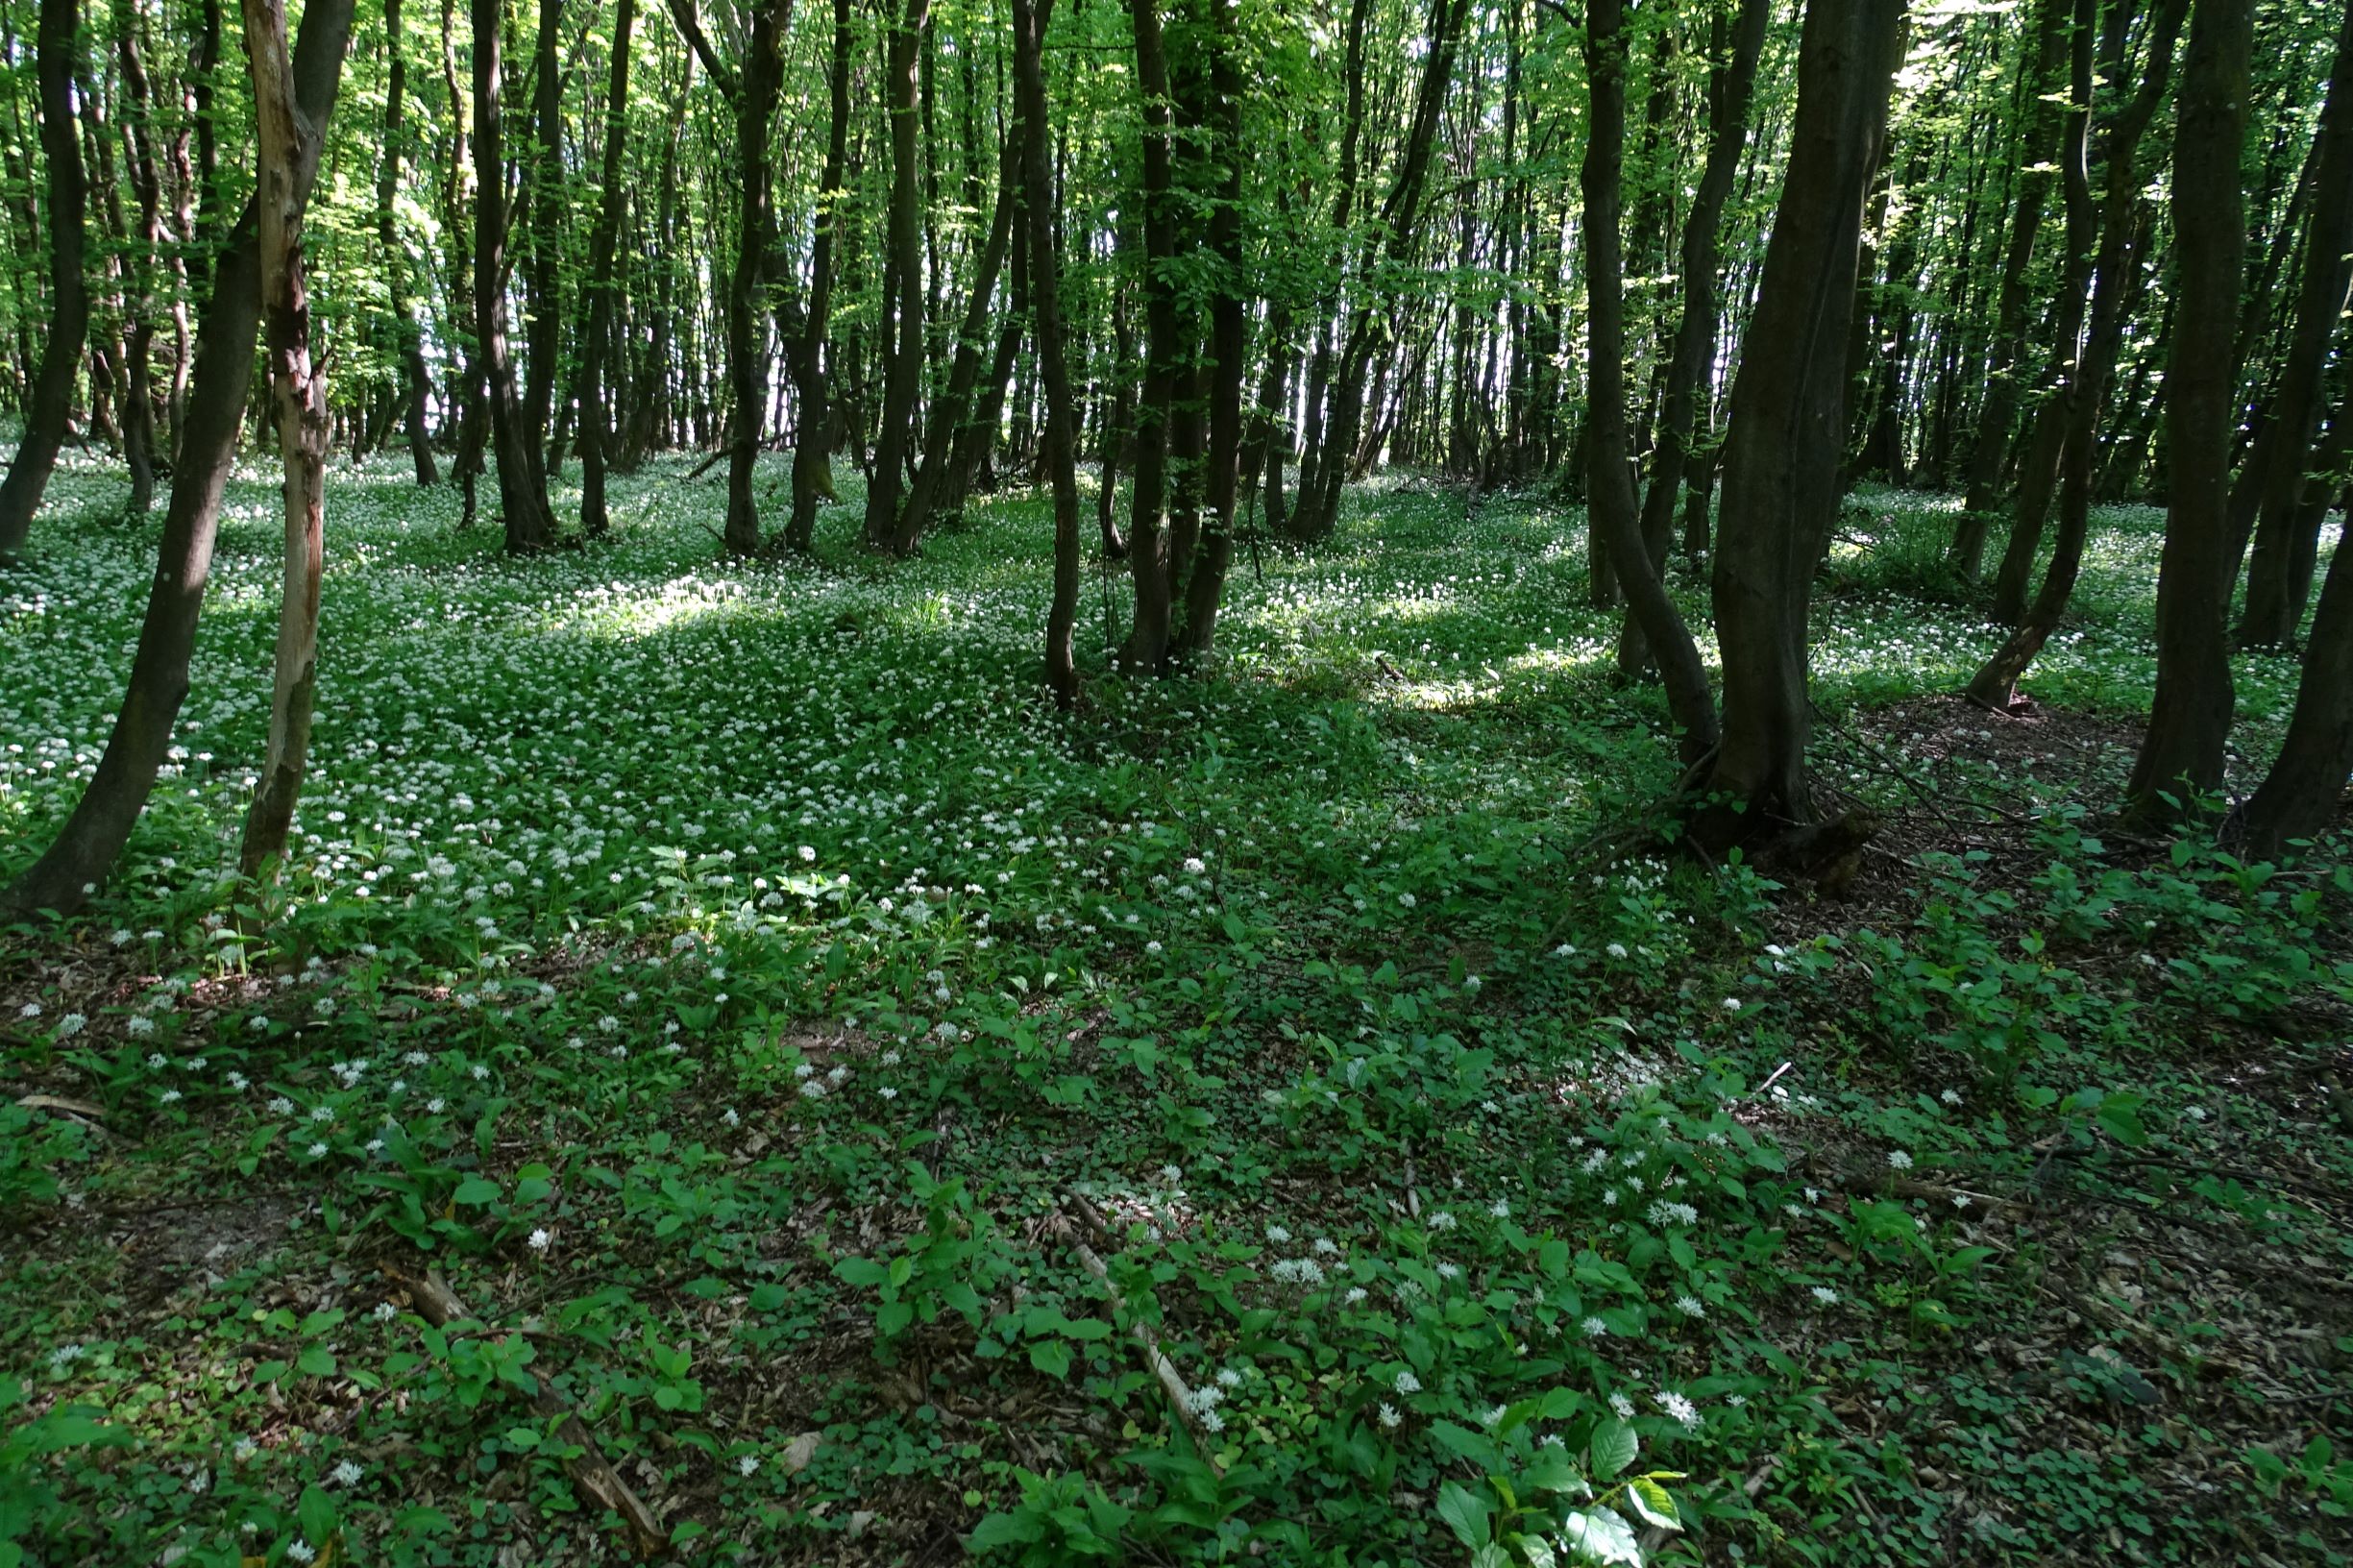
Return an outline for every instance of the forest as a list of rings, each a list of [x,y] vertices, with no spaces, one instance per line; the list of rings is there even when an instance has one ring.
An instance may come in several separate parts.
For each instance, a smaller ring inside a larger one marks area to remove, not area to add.
[[[2353,1559],[2353,5],[2328,0],[0,0],[0,1568],[82,1564],[1472,1564],[2325,1563]]]

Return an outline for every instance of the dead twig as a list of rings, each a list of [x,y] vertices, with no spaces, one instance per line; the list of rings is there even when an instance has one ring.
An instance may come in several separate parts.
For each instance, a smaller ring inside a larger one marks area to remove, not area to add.
[[[1073,1212],[1092,1234],[1109,1244],[1109,1227],[1101,1215],[1085,1198],[1073,1193],[1063,1196],[1064,1210],[1059,1210],[1049,1218],[1048,1227],[1071,1251],[1083,1267],[1106,1288],[1114,1316],[1130,1311],[1126,1302],[1112,1283],[1106,1262],[1070,1223]],[[1163,1349],[1150,1324],[1131,1313],[1130,1332],[1140,1358],[1166,1393],[1175,1414],[1206,1450],[1208,1433],[1195,1409],[1192,1391]]]
[[[625,1523],[636,1556],[650,1559],[668,1555],[668,1540],[651,1511],[601,1455],[590,1432],[544,1375],[534,1371],[533,1409],[541,1418],[557,1422],[556,1436],[571,1452],[562,1464],[584,1500],[618,1514]],[[384,1273],[405,1291],[419,1315],[438,1330],[459,1321],[478,1321],[435,1272],[413,1277],[386,1267]]]

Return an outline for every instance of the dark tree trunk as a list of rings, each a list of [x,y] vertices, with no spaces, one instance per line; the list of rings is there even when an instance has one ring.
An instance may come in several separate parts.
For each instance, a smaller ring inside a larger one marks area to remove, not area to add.
[[[1703,379],[1710,371],[1714,346],[1722,215],[1742,159],[1756,69],[1772,10],[1771,0],[1742,0],[1728,41],[1721,11],[1710,44],[1711,66],[1708,84],[1709,143],[1704,165],[1680,241],[1681,315],[1676,329],[1640,531],[1654,563],[1662,563],[1671,539]],[[1685,551],[1695,555],[1704,549],[1704,529],[1696,542],[1686,533]]]
[[[127,688],[106,749],[78,805],[46,852],[0,895],[0,905],[24,913],[45,909],[66,916],[79,909],[118,860],[172,745],[175,723],[188,687],[189,664],[226,482],[247,403],[260,305],[259,219],[250,201],[216,259],[198,335],[186,427],[165,512],[159,562]],[[309,0],[293,58],[294,95],[303,121],[322,129],[319,138],[306,138],[294,175],[295,195],[306,199],[317,173],[316,155],[332,110],[352,18],[352,0]]]
[[[787,548],[805,555],[813,550],[816,519],[821,502],[836,499],[831,470],[832,419],[828,331],[837,238],[837,208],[847,198],[844,185],[849,121],[849,74],[854,44],[849,0],[833,0],[834,33],[828,78],[829,133],[812,240],[810,291],[801,334],[792,348],[791,367],[799,403],[799,425],[792,476],[793,507],[787,529]]]
[[[1131,629],[1115,661],[1121,669],[1145,674],[1161,671],[1167,655],[1173,613],[1168,467],[1180,345],[1172,269],[1176,247],[1170,128],[1171,91],[1157,0],[1130,0],[1141,116],[1142,288],[1146,328],[1145,359],[1136,429],[1128,560],[1135,590]]]
[[[14,562],[23,548],[69,423],[76,373],[88,329],[89,302],[84,268],[86,204],[85,177],[73,108],[73,73],[79,0],[40,0],[36,44],[36,75],[41,113],[40,136],[46,167],[51,287],[49,322],[19,448],[0,487],[0,567]]]
[[[991,306],[1019,207],[1021,150],[1010,136],[1000,154],[1000,176],[996,209],[972,279],[971,291],[945,389],[932,402],[919,467],[892,542],[894,552],[912,555],[919,543],[940,496],[980,376],[982,355],[990,344]]]
[[[923,261],[920,190],[919,185],[918,56],[929,17],[929,0],[905,0],[905,11],[890,32],[886,74],[893,164],[889,208],[883,406],[866,511],[865,537],[870,548],[890,548],[897,520],[909,442],[922,389],[925,359]]]
[[[156,152],[153,92],[139,49],[137,13],[125,0],[116,0],[113,13],[116,32],[116,56],[128,107],[131,179],[139,210],[135,246],[127,261],[135,280],[128,293],[125,343],[126,366],[123,432],[132,483],[129,511],[143,518],[152,506],[155,477],[155,430],[152,349],[158,306],[156,285],[164,264],[161,180]]]
[[[605,490],[607,457],[618,425],[608,404],[602,381],[615,334],[616,257],[626,200],[625,184],[628,84],[635,0],[617,0],[610,58],[598,226],[592,243],[589,312],[579,380],[578,444],[582,461],[581,528],[588,537],[599,537],[610,527]]]
[[[1590,110],[1581,184],[1585,278],[1588,300],[1588,514],[1597,524],[1629,602],[1628,630],[1619,647],[1619,668],[1647,665],[1654,649],[1680,736],[1679,750],[1685,765],[1696,764],[1715,743],[1715,718],[1707,678],[1695,644],[1659,575],[1665,550],[1653,553],[1643,536],[1630,477],[1624,379],[1625,339],[1621,233],[1627,55],[1622,0],[1587,0],[1585,37]]]
[[[1725,673],[1721,739],[1706,782],[1730,801],[1702,824],[1702,840],[1728,844],[1771,835],[1784,824],[1809,822],[1815,815],[1804,768],[1811,724],[1806,649],[1809,589],[1836,512],[1845,430],[1845,348],[1853,306],[1864,197],[1884,131],[1890,88],[1905,30],[1903,7],[1881,0],[1807,0],[1801,41],[1798,100],[1782,190],[1731,397],[1711,589]]]
[[[1248,303],[1244,294],[1242,216],[1242,76],[1234,6],[1211,3],[1210,110],[1206,129],[1214,139],[1210,154],[1216,161],[1217,184],[1206,238],[1218,282],[1210,306],[1211,362],[1202,372],[1208,381],[1208,429],[1202,489],[1206,518],[1192,570],[1185,584],[1184,618],[1176,639],[1178,656],[1194,663],[1213,652],[1217,619],[1233,550],[1240,490],[1243,378],[1245,370]]]
[[[400,244],[395,226],[394,200],[402,180],[405,70],[400,0],[385,0],[384,12],[388,58],[384,131],[377,206],[378,236],[383,257],[392,321],[400,363],[402,414],[417,483],[432,487],[438,478],[428,428],[429,377],[422,350],[422,336],[406,254]]]
[[[2172,200],[2176,254],[2175,310],[2165,382],[2169,507],[2156,606],[2157,669],[2151,719],[2127,787],[2130,809],[2143,821],[2168,822],[2196,811],[2203,796],[2220,789],[2235,698],[2225,628],[2234,575],[2228,519],[2228,468],[2237,387],[2232,356],[2245,244],[2241,174],[2250,74],[2252,0],[2198,0],[2191,23],[2175,135]],[[2329,701],[2353,688],[2340,670]],[[2345,775],[2341,765],[2330,796]],[[2276,794],[2267,811],[2282,806]]]
[[[530,447],[528,427],[517,394],[508,344],[505,289],[507,226],[505,216],[501,66],[502,0],[472,0],[476,184],[475,294],[477,347],[486,397],[492,450],[497,464],[505,548],[512,554],[531,553],[550,548],[555,537],[539,458]]]
[[[1013,0],[1018,110],[1026,176],[1024,211],[1029,238],[1036,341],[1045,402],[1044,445],[1052,487],[1055,524],[1055,565],[1045,649],[1045,676],[1059,705],[1066,709],[1076,702],[1079,692],[1073,647],[1081,565],[1081,553],[1071,398],[1061,318],[1053,220],[1053,179],[1049,138],[1044,133],[1050,122],[1042,64],[1042,40],[1052,0]]]
[[[531,107],[529,196],[515,226],[524,232],[529,307],[526,328],[524,400],[526,448],[536,470],[538,490],[546,494],[551,420],[561,330],[560,240],[564,210],[562,196],[562,0],[540,0],[533,67],[534,101]]]
[[[2298,561],[2310,561],[2315,546],[2298,526],[2299,507],[2315,425],[2320,410],[2322,371],[2333,335],[2344,313],[2348,282],[2353,280],[2353,6],[2347,6],[2341,27],[2332,76],[2317,135],[2317,179],[2303,246],[2302,270],[2292,337],[2262,433],[2249,459],[2258,499],[2245,607],[2238,634],[2243,646],[2283,647],[2292,638],[2305,609],[2310,571],[2298,572]]]
[[[2012,528],[1995,579],[1992,616],[1999,624],[2015,626],[2024,616],[2028,586],[2057,478],[2067,426],[2067,388],[2080,378],[2083,329],[2092,286],[2096,223],[2089,175],[2089,136],[2095,79],[2094,41],[2096,0],[2077,0],[2071,35],[2070,84],[2060,167],[2066,219],[2064,255],[2051,340],[2050,392],[2035,410],[2013,511]]]

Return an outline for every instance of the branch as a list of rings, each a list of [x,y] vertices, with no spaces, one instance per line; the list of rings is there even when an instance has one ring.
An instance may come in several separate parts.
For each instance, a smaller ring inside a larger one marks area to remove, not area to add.
[[[710,78],[719,87],[723,95],[731,100],[738,96],[739,85],[737,76],[717,55],[701,27],[693,0],[669,0],[669,10],[682,37],[690,45]]]

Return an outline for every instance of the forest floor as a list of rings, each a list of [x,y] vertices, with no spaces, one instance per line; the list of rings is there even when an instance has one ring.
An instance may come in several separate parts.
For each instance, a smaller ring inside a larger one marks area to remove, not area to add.
[[[1050,525],[1034,497],[993,502],[904,565],[857,555],[836,512],[820,563],[718,564],[706,527],[721,492],[668,461],[619,486],[611,539],[519,565],[387,461],[332,478],[317,728],[298,864],[257,908],[224,881],[266,719],[278,525],[262,469],[233,486],[176,764],[89,919],[0,935],[0,1562],[536,1564],[625,1558],[618,1484],[684,1560],[760,1563],[1549,1561],[1537,1543],[1706,1563],[2317,1562],[2353,1552],[2353,877],[2333,854],[2287,873],[2126,837],[2108,821],[2150,688],[2156,512],[2102,511],[2073,618],[2029,677],[2030,715],[1996,719],[1950,698],[1996,635],[1935,568],[1950,498],[1882,493],[1851,502],[1818,602],[1819,772],[1883,823],[1842,898],[1776,886],[1752,867],[1615,853],[1674,776],[1657,693],[1610,677],[1610,619],[1586,609],[1575,511],[1400,478],[1355,493],[1340,538],[1312,555],[1244,550],[1206,678],[1124,682],[1102,674],[1100,625],[1124,623],[1124,580],[1089,576],[1084,709],[1058,717],[1037,682]],[[27,570],[0,581],[0,875],[45,844],[97,757],[151,577],[155,528],[119,522],[117,480],[70,469]],[[2259,656],[2240,664],[2243,786],[2277,744],[2294,667]]]

